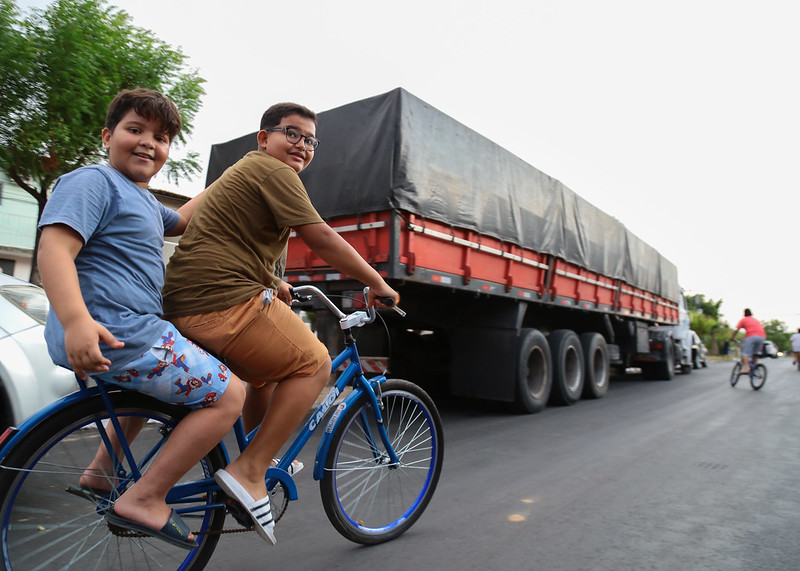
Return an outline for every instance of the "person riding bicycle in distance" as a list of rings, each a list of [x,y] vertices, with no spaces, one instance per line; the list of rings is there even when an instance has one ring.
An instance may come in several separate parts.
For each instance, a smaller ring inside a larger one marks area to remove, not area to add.
[[[758,355],[766,338],[765,330],[759,321],[753,317],[750,309],[744,309],[744,316],[738,323],[731,336],[731,340],[734,340],[739,330],[744,328],[745,336],[742,345],[742,359],[743,365],[742,374],[746,374],[750,372],[750,368],[753,363],[753,357]]]
[[[183,337],[176,327],[162,318],[161,288],[164,280],[163,236],[181,234],[201,197],[190,200],[176,212],[163,207],[148,190],[149,181],[167,161],[171,142],[181,129],[181,119],[175,104],[157,91],[139,88],[120,92],[110,104],[101,140],[108,153],[108,165],[91,165],[69,172],[58,179],[40,221],[41,234],[38,262],[44,286],[53,310],[48,314],[44,335],[54,363],[71,369],[83,380],[90,374],[106,382],[137,390],[169,403],[180,404],[192,410],[174,429],[164,447],[136,484],[124,491],[104,517],[115,526],[145,533],[189,550],[198,546],[185,523],[165,502],[167,491],[223,438],[238,417],[245,399],[245,387],[222,363]],[[87,493],[109,496],[118,483],[111,459],[102,444],[95,458],[80,477],[79,484]],[[124,418],[124,432],[130,440],[140,431],[143,423]],[[118,442],[113,428],[108,430],[112,443]]]
[[[800,362],[800,328],[798,328],[797,332],[793,334],[790,338],[790,343],[792,348],[793,356],[793,360],[792,364],[794,365]]]
[[[368,305],[373,307],[378,297],[398,298],[397,292],[336,232],[327,225],[314,208],[298,174],[310,164],[319,144],[316,134],[316,113],[295,103],[282,103],[271,106],[263,115],[257,135],[258,149],[248,153],[208,188],[168,264],[163,292],[165,313],[181,331],[224,359],[229,368],[247,383],[247,396],[242,415],[246,431],[259,427],[252,441],[240,456],[214,475],[225,492],[249,510],[257,532],[266,540],[276,543],[264,476],[274,456],[305,417],[331,375],[331,360],[327,349],[289,306],[289,287],[275,275],[275,265],[283,253],[292,230],[326,263],[370,287]]]

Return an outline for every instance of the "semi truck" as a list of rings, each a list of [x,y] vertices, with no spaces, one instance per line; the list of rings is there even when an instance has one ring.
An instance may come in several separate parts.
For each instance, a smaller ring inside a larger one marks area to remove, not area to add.
[[[359,338],[365,368],[386,368],[393,375],[414,380],[434,394],[508,402],[521,413],[537,413],[549,404],[570,405],[581,399],[605,396],[612,373],[636,367],[649,379],[670,379],[682,363],[676,334],[684,308],[675,265],[613,218],[556,180],[403,89],[397,89],[318,114],[317,135],[321,143],[311,164],[300,176],[317,210],[400,294],[406,318],[382,310],[388,335],[373,334]],[[287,249],[284,279],[291,284],[313,284],[330,295],[359,299],[362,285],[316,256],[296,235],[291,237]],[[255,132],[211,147],[207,184],[246,153],[257,148]],[[322,311],[314,313],[317,334],[332,348],[338,344],[337,326]]]

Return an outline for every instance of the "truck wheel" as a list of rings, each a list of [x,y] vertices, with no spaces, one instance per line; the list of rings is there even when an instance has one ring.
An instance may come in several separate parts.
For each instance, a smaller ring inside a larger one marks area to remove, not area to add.
[[[516,397],[514,402],[515,408],[518,412],[530,414],[537,413],[544,409],[548,400],[551,389],[551,357],[548,343],[544,335],[538,329],[522,329],[520,335],[517,371],[515,382]]]
[[[584,378],[583,397],[593,399],[602,398],[608,390],[610,379],[610,363],[607,345],[605,339],[600,333],[590,332],[579,335],[584,357]]]
[[[665,341],[665,360],[659,362],[642,365],[642,372],[644,377],[649,380],[673,380],[675,372],[675,361],[674,344],[671,340]]]
[[[550,397],[550,402],[559,405],[572,405],[578,401],[583,391],[584,381],[584,354],[578,336],[571,330],[563,329],[552,332],[548,338],[553,366],[553,387]]]

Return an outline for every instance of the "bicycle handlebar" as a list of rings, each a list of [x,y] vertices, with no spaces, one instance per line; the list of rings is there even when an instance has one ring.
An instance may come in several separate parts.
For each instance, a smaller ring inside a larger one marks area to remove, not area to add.
[[[374,307],[369,308],[365,311],[357,311],[350,314],[346,314],[337,307],[319,288],[309,285],[303,286],[296,286],[292,288],[291,293],[292,297],[299,301],[309,301],[315,294],[320,300],[320,301],[338,317],[341,329],[345,330],[355,327],[360,327],[366,324],[372,323],[377,317],[377,313]],[[379,297],[378,300],[384,305],[392,309],[404,318],[406,313],[396,305],[394,299],[387,297]],[[364,291],[365,303],[368,298],[369,288],[365,286]]]

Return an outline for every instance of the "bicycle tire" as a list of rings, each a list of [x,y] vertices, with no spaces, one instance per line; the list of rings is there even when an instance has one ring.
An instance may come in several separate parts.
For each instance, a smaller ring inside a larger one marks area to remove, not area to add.
[[[5,569],[75,568],[86,569],[111,569],[168,568],[197,570],[204,568],[215,548],[225,519],[225,509],[207,509],[196,515],[184,514],[184,518],[197,535],[199,521],[198,549],[188,551],[148,536],[123,536],[112,533],[104,518],[105,511],[121,491],[110,494],[111,501],[96,501],[65,492],[70,485],[77,486],[79,477],[94,455],[101,440],[95,421],[108,419],[108,413],[100,395],[80,401],[46,418],[29,432],[7,455],[0,471],[0,548]],[[119,417],[145,417],[148,422],[130,447],[142,472],[147,468],[147,452],[156,452],[172,427],[188,413],[187,409],[167,404],[146,395],[127,391],[108,393]],[[196,477],[208,477],[225,463],[222,449],[220,444],[181,480],[187,481]],[[197,498],[199,505],[222,501],[222,493],[219,491]],[[120,469],[120,481],[124,482],[129,471],[127,460],[123,460]]]
[[[390,466],[379,437],[369,401],[365,394],[348,408],[332,437],[331,445],[325,461],[325,471],[320,483],[322,502],[329,520],[337,531],[351,541],[366,545],[378,544],[398,537],[411,527],[422,514],[433,496],[441,471],[443,459],[443,432],[441,418],[432,400],[423,389],[407,381],[393,379],[381,384],[380,397],[383,407],[382,413],[389,438],[401,462],[401,466]],[[369,442],[378,442],[376,447]]]
[[[742,362],[737,362],[733,367],[730,379],[730,383],[733,388],[736,385],[741,372],[742,366]]]
[[[750,383],[753,390],[760,390],[763,386],[766,380],[767,376],[767,369],[763,364],[759,363],[755,365],[755,366],[750,377]]]

